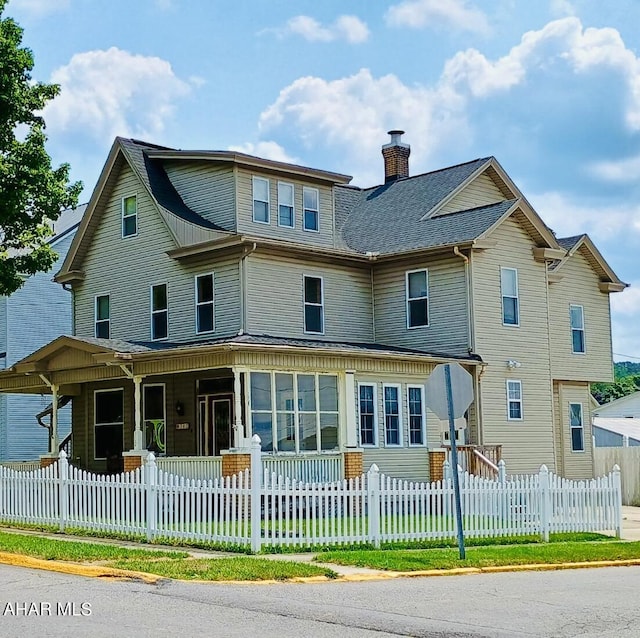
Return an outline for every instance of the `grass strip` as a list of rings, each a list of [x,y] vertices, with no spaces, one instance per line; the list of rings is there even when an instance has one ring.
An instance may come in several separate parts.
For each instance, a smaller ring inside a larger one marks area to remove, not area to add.
[[[30,534],[26,535],[0,531],[0,551],[26,555],[47,560],[58,560],[80,562],[93,562],[97,561],[154,558],[180,559],[188,556],[187,552],[137,549],[120,547],[116,545],[52,539]]]
[[[153,574],[169,578],[186,580],[227,581],[246,581],[269,580],[283,581],[295,578],[321,576],[328,578],[334,578],[338,575],[332,570],[328,568],[305,563],[264,559],[248,557],[231,557],[227,558],[179,560],[150,560],[140,559],[115,561],[108,564],[109,567],[124,569]]]
[[[330,551],[321,553],[315,557],[316,561],[341,565],[349,565],[381,570],[400,571],[414,571],[436,569],[449,569],[463,567],[482,567],[547,563],[555,564],[569,562],[581,562],[640,559],[640,542],[608,541],[576,542],[505,546],[468,547],[466,551],[466,560],[460,560],[457,548],[418,550],[380,550]]]

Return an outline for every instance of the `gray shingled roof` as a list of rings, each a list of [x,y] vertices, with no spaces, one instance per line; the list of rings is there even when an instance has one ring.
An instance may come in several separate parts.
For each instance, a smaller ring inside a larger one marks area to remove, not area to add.
[[[492,158],[482,158],[437,171],[400,180],[359,192],[359,197],[354,197],[353,190],[347,187],[336,187],[336,212],[343,216],[349,211],[342,227],[343,238],[348,247],[361,253],[377,252],[382,255],[455,244],[475,239],[492,226],[513,204],[515,199],[473,209],[422,220],[425,215],[475,172]]]
[[[572,249],[578,242],[580,240],[584,237],[584,234],[563,238],[557,238],[558,244],[564,249],[568,251]]]
[[[171,150],[166,148],[131,139],[119,138],[119,142],[127,154],[130,161],[137,171],[140,177],[160,206],[168,212],[186,221],[202,227],[220,231],[225,230],[204,218],[186,205],[176,190],[159,162],[148,158],[145,152],[158,149]]]

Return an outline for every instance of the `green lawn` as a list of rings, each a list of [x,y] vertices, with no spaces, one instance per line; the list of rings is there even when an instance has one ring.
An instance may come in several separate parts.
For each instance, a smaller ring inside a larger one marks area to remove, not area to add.
[[[610,540],[603,540],[594,542],[560,542],[545,544],[490,546],[470,547],[466,549],[466,560],[460,560],[457,548],[417,550],[371,550],[327,551],[315,556],[316,561],[341,565],[351,565],[381,570],[402,571],[412,571],[466,567],[483,567],[545,563],[554,563],[635,559],[640,559],[640,542],[629,542]]]

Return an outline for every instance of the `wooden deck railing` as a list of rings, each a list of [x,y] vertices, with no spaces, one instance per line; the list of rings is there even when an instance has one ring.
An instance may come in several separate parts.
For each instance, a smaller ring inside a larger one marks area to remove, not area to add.
[[[458,463],[463,469],[471,474],[488,478],[498,478],[498,464],[501,459],[501,445],[457,445],[458,459]],[[450,446],[445,446],[448,452],[448,459],[450,462]]]

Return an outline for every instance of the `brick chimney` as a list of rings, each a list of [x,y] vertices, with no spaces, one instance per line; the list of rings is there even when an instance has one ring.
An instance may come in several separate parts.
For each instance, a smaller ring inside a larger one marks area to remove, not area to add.
[[[392,130],[387,133],[391,136],[391,142],[382,146],[382,154],[384,159],[385,171],[385,184],[401,178],[405,178],[409,176],[409,164],[410,146],[400,140],[405,131],[397,130]]]

